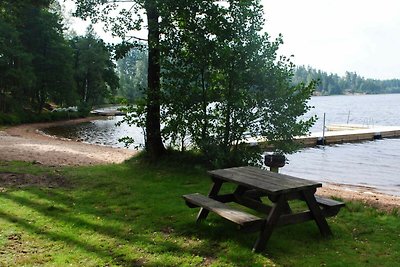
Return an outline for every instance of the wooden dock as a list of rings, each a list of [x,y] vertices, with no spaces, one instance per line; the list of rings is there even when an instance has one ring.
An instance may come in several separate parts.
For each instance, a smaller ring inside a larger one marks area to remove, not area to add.
[[[400,126],[373,126],[375,127],[360,129],[362,128],[354,129],[346,129],[330,131],[326,131],[325,134],[324,141],[323,138],[323,133],[321,132],[312,133],[310,136],[305,136],[295,138],[305,146],[314,146],[318,144],[322,144],[322,140],[325,144],[337,144],[344,143],[357,142],[380,139],[385,138],[391,138],[400,137]]]
[[[314,132],[307,136],[303,136],[295,137],[295,140],[302,144],[303,146],[308,147],[312,147],[317,145],[326,144],[336,144],[356,142],[368,141],[386,138],[393,138],[400,137],[400,126],[373,126],[369,127],[360,125],[334,124],[326,127],[327,129],[323,139],[323,132]],[[263,140],[257,140],[254,139],[245,141],[251,145],[258,145],[264,148],[271,148],[267,141]]]
[[[103,108],[105,109],[100,109],[94,110],[90,112],[91,114],[101,116],[118,116],[125,115],[126,113],[117,109],[113,108]]]

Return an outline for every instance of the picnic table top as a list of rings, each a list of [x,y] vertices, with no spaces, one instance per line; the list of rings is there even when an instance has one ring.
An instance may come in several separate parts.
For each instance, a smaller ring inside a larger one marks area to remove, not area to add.
[[[271,195],[277,195],[286,193],[297,192],[309,189],[315,189],[318,187],[322,187],[321,183],[316,182],[291,176],[272,172],[254,167],[238,167],[214,170],[207,172],[213,177],[226,181],[235,183],[250,188],[259,190]]]

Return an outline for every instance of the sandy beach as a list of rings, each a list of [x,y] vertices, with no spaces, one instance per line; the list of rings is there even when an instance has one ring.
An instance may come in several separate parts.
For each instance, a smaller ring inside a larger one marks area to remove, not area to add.
[[[38,129],[61,124],[77,123],[92,120],[95,118],[85,118],[76,120],[48,123],[27,124],[8,128],[0,132],[0,160],[6,161],[15,160],[33,162],[49,166],[75,166],[103,164],[121,163],[135,155],[138,151],[88,144],[71,140],[63,140],[59,138],[43,135]],[[334,184],[324,184],[322,188],[318,189],[318,195],[329,197],[336,197],[345,200],[357,200],[362,202],[366,205],[375,207],[389,212],[395,209],[400,210],[400,197],[383,194],[369,187],[364,187]]]
[[[48,123],[26,124],[8,128],[0,132],[0,160],[19,160],[23,161],[34,162],[45,165],[54,166],[74,166],[100,164],[120,163],[138,153],[134,150],[132,150],[95,145],[43,135],[38,129],[52,126],[70,124],[92,120],[95,118],[85,118],[76,120]]]

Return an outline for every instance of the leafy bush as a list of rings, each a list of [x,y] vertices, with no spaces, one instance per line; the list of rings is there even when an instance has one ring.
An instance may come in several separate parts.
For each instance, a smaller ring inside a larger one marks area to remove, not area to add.
[[[21,121],[19,117],[17,115],[13,114],[8,114],[0,113],[0,124],[7,125],[15,125],[21,123]]]
[[[89,115],[92,108],[89,106],[85,104],[80,104],[78,107],[78,111],[81,115],[82,116],[86,117],[87,116]]]

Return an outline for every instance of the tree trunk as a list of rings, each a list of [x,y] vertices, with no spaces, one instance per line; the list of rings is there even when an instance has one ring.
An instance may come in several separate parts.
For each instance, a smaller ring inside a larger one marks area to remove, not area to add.
[[[152,160],[155,160],[161,157],[165,150],[161,137],[160,122],[160,93],[161,95],[160,86],[160,55],[159,40],[160,36],[159,27],[159,15],[155,1],[148,0],[146,6],[146,10],[148,22],[148,77],[147,100],[146,134],[145,148]]]
[[[5,91],[2,87],[2,89],[0,89],[0,112],[4,112],[4,114],[6,110],[5,103]]]
[[[201,77],[202,95],[202,105],[203,119],[202,132],[201,137],[204,139],[202,140],[206,140],[208,127],[208,123],[207,108],[208,102],[206,89],[205,80],[205,68],[202,68],[201,73]]]

